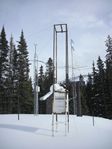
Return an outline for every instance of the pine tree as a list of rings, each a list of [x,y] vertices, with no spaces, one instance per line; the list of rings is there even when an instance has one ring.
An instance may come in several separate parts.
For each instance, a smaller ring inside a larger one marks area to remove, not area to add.
[[[0,113],[7,113],[8,109],[8,85],[7,87],[8,83],[7,85],[8,73],[8,67],[9,69],[8,60],[8,50],[9,52],[8,42],[6,38],[5,28],[3,26],[0,36]]]
[[[107,53],[106,58],[106,89],[107,87],[106,94],[106,110],[108,117],[108,118],[112,118],[112,38],[109,36],[108,35],[106,42],[107,51],[106,49]]]
[[[92,96],[93,94],[92,89],[93,85],[92,84],[93,80],[91,75],[89,74],[88,73],[88,78],[86,88],[86,101],[88,108],[88,114],[91,115],[92,115],[93,110],[92,103]]]
[[[14,65],[13,67],[14,63],[13,65],[14,54],[15,46],[14,44],[12,35],[11,35],[9,48],[8,57],[9,67],[9,69],[8,73],[9,71],[9,76],[7,81],[9,82],[7,82],[8,86],[9,90],[8,88],[9,92],[8,96],[9,100],[9,109],[8,109],[10,114],[11,112],[12,114],[13,108],[13,99],[14,95],[13,97],[14,85],[14,81],[13,83],[14,80],[13,79],[14,71],[13,73],[14,68],[13,70]]]
[[[45,89],[44,84],[45,78],[43,70],[43,66],[41,64],[39,72],[39,77],[38,81],[40,89],[39,96],[40,97],[42,97],[45,93]]]
[[[32,107],[33,101],[32,96],[30,92],[29,93],[29,88],[31,88],[31,82],[29,78],[29,65],[28,54],[27,45],[25,40],[23,31],[21,32],[20,41],[18,43],[18,50],[17,48],[18,52],[18,71],[19,73],[17,74],[18,82],[18,98],[20,102],[20,111],[23,113],[28,113],[32,111],[29,111],[30,107],[31,105]],[[32,103],[30,102],[31,100],[32,102]]]
[[[98,116],[98,112],[99,114],[98,110],[99,110],[98,107],[99,109],[98,98],[99,95],[97,91],[98,87],[97,88],[98,75],[97,70],[96,70],[94,62],[93,63],[93,69],[92,67],[93,71],[93,80],[92,91],[91,104],[92,102],[91,108],[92,106],[92,115]]]
[[[92,93],[93,91],[92,96],[92,102],[93,112],[95,116],[103,116],[104,118],[105,110],[105,105],[104,90],[104,75],[105,77],[104,70],[104,66],[103,62],[100,57],[99,55],[97,62],[97,68],[96,70],[95,66],[93,62],[93,85],[92,90],[93,88]]]
[[[88,113],[88,108],[86,98],[86,88],[84,78],[81,74],[79,77],[80,87],[80,91],[81,105],[81,110],[82,108],[81,112],[84,116],[85,115]]]
[[[99,55],[97,62],[98,71],[97,74],[98,72],[97,76],[98,74],[97,79],[97,91],[98,97],[97,101],[98,107],[98,113],[99,115],[104,117],[105,113],[105,77],[104,64],[101,58],[100,57]]]
[[[17,102],[18,98],[18,77],[19,73],[18,66],[18,52],[14,44],[13,38],[11,34],[10,42],[9,51],[9,82],[10,98],[9,109],[10,113],[17,113],[17,106],[18,100]]]
[[[47,62],[45,76],[45,80],[44,84],[45,88],[45,93],[49,92],[50,88],[50,87],[53,83],[53,61],[50,57]]]

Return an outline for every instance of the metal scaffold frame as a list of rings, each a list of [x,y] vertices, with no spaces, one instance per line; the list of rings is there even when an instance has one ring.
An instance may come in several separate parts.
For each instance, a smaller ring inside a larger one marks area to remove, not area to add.
[[[54,118],[54,114],[56,117],[56,126],[58,122],[58,114],[66,114],[65,115],[65,127],[66,127],[68,123],[68,129],[69,127],[69,107],[68,92],[68,80],[69,76],[68,73],[69,75],[68,64],[68,33],[67,24],[55,24],[53,30],[53,77],[54,75],[53,80],[53,97],[52,112],[52,130],[53,134],[52,134],[54,137],[54,123],[55,125],[54,121],[55,123]],[[55,89],[55,84],[57,84],[57,54],[58,50],[57,48],[58,42],[57,38],[58,40],[58,34],[61,34],[59,33],[65,34],[65,80],[66,84],[65,82],[66,87],[65,92],[65,100],[64,98],[65,106],[65,111],[62,113],[59,110],[59,112],[56,110],[57,111],[53,110],[57,108],[53,108],[55,107],[56,93],[57,95],[56,91],[57,92]]]

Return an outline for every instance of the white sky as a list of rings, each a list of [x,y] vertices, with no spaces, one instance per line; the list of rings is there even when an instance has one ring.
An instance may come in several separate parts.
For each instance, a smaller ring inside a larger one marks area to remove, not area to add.
[[[53,25],[59,23],[67,23],[69,32],[69,53],[71,53],[70,46],[70,39],[74,40],[74,46],[75,50],[74,55],[74,67],[88,66],[90,68],[92,67],[92,61],[98,59],[96,58],[100,55],[102,59],[105,59],[106,49],[105,45],[105,41],[108,35],[108,34],[112,35],[112,0],[0,0],[0,30],[4,24],[6,31],[8,41],[12,33],[15,41],[15,44],[19,40],[21,29],[23,29],[28,46],[30,59],[33,59],[34,53],[34,44],[37,43],[38,55],[39,59],[46,62],[50,56],[52,58],[52,46],[53,38],[52,40],[53,34]],[[75,75],[79,75],[80,73],[84,74],[91,71],[90,69],[80,69],[74,71]],[[63,58],[61,53],[59,59],[60,63]],[[60,78],[62,78],[61,74],[65,71],[61,72],[60,70]],[[71,59],[71,54],[69,54],[69,59]],[[64,64],[58,64],[63,66]],[[32,72],[33,74],[33,69]]]

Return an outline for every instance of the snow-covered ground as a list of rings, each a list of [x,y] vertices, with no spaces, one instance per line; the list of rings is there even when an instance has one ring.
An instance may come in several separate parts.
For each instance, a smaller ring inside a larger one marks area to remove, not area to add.
[[[59,122],[54,128],[54,136],[52,136],[52,115],[40,115],[36,116],[32,115],[20,115],[20,119],[18,122],[17,117],[17,115],[0,115],[0,149],[112,149],[112,120],[109,120],[101,118],[95,118],[95,125],[93,128],[92,122],[92,118],[88,116],[79,117],[73,116],[75,115],[70,115],[69,129],[69,133],[68,131],[68,127],[65,123],[65,117],[61,115],[59,117]]]

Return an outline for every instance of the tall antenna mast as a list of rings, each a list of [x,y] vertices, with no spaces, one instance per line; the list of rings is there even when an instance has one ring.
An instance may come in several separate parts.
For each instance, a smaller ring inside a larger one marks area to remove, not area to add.
[[[75,51],[74,48],[74,42],[71,38],[71,57],[72,71],[72,82],[74,80],[74,82],[72,84],[72,94],[73,104],[74,114],[76,114],[76,84],[75,80],[73,79],[75,79],[74,72],[74,61],[72,60],[74,60],[73,56],[74,56],[73,52]]]
[[[74,76],[74,72],[73,63],[74,63],[73,60],[73,53],[74,49],[73,45],[74,43],[72,39],[71,40],[71,58],[72,70],[72,80]]]
[[[35,46],[34,61],[34,114],[38,114],[39,113],[39,109],[38,98],[38,63],[37,50],[37,44],[33,45]]]

